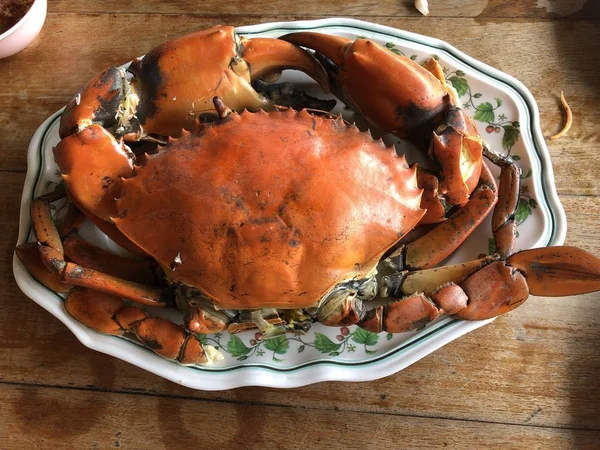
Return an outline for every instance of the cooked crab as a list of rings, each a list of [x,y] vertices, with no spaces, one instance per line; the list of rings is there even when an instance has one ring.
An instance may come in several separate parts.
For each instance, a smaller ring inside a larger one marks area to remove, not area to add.
[[[66,193],[46,195],[32,202],[32,217],[38,245],[17,248],[18,257],[39,280],[68,293],[65,303],[67,311],[84,324],[107,334],[132,333],[157,353],[190,365],[211,359],[193,333],[236,332],[258,326],[266,338],[287,331],[304,332],[314,321],[334,326],[355,324],[371,331],[405,332],[421,327],[445,313],[469,320],[487,319],[517,307],[532,293],[538,295],[571,295],[600,289],[600,260],[578,248],[562,247],[531,250],[511,255],[514,238],[514,208],[519,185],[516,165],[487,151],[489,157],[503,167],[499,189],[480,155],[485,150],[474,124],[456,107],[442,79],[402,61],[406,71],[440,94],[440,104],[419,117],[402,116],[403,124],[419,122],[417,128],[436,142],[441,158],[444,192],[459,191],[461,208],[453,208],[449,217],[438,199],[437,184],[389,148],[340,118],[287,108],[277,109],[257,94],[236,96],[249,81],[234,70],[241,53],[250,59],[252,44],[232,38],[233,29],[214,29],[163,45],[132,66],[133,79],[117,69],[110,69],[78,93],[61,120],[61,141],[53,151],[72,205],[60,231],[55,228],[48,204]],[[496,206],[494,236],[503,250],[497,255],[454,266],[431,268],[456,248]],[[89,218],[120,245],[140,258],[124,258],[96,248],[76,235],[84,216]],[[124,303],[123,298],[144,306],[165,307],[175,305],[186,312],[185,328]],[[313,57],[290,44],[272,44],[319,80],[324,73]],[[182,80],[173,76],[191,64],[184,56],[195,45],[221,56],[213,65],[193,66]],[[410,243],[402,239],[422,221],[430,204],[440,225]],[[234,113],[219,96],[198,110],[196,101],[223,88],[235,109],[258,108],[258,112]],[[143,139],[163,142],[160,148],[136,155],[126,143]],[[262,77],[293,65],[288,62],[254,62]],[[369,309],[364,303],[376,297],[389,298],[388,303]],[[200,124],[198,117],[213,110],[219,120]],[[419,92],[397,86],[408,102]],[[234,80],[227,90],[221,80]]]

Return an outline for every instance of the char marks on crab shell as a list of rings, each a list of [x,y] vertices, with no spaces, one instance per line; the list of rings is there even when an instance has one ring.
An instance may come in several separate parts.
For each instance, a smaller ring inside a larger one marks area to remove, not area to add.
[[[114,219],[117,226],[125,235],[155,258],[173,279],[201,289],[222,308],[249,309],[261,307],[292,308],[314,306],[329,289],[339,282],[355,276],[361,277],[371,271],[385,251],[399,240],[425,213],[420,207],[421,190],[417,188],[415,171],[391,149],[343,122],[290,110],[286,112],[233,114],[219,124],[207,124],[172,141],[137,170],[134,177],[123,180],[122,195],[116,204],[119,211],[127,210],[127,217]],[[174,272],[170,267],[175,255],[180,255],[180,263]]]

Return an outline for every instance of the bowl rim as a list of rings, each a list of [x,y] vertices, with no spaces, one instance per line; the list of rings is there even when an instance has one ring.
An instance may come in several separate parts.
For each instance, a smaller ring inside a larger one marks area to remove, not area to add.
[[[18,30],[23,25],[29,20],[29,18],[35,14],[35,7],[40,3],[46,3],[48,0],[34,0],[30,7],[23,17],[14,25],[6,31],[0,35],[0,43],[4,39],[12,34]]]

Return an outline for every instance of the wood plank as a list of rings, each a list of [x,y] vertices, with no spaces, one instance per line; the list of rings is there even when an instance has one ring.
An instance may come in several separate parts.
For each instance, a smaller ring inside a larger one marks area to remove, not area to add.
[[[489,20],[482,24],[470,19],[397,19],[383,18],[378,22],[445,39],[475,57],[515,76],[530,87],[539,104],[544,135],[551,135],[559,129],[563,120],[558,103],[559,92],[564,89],[574,111],[574,125],[567,138],[549,143],[555,169],[559,192],[566,194],[599,195],[600,166],[595,164],[596,150],[600,137],[596,128],[600,115],[596,107],[600,99],[600,74],[596,69],[600,63],[600,53],[590,51],[580,42],[587,42],[592,46],[600,46],[600,29],[591,22],[579,22],[576,26],[568,22],[528,21],[508,22]],[[0,141],[4,156],[0,164],[0,170],[24,170],[26,166],[26,150],[29,139],[41,121],[67,101],[74,91],[96,73],[111,64],[120,64],[170,37],[213,25],[220,20],[212,18],[151,15],[91,15],[55,14],[50,17],[41,37],[34,45],[15,57],[0,61],[0,69],[11,81],[0,85],[0,118],[2,125]],[[61,49],[62,64],[57,65],[51,46]],[[230,23],[241,24],[247,18],[235,17]],[[276,18],[264,16],[255,21],[268,21]],[[115,34],[105,33],[107,29],[113,30]]]
[[[375,441],[380,448],[491,448],[509,446],[513,448],[530,449],[593,448],[600,438],[600,432],[526,426],[516,426],[478,422],[386,416],[363,413],[301,409],[296,406],[275,407],[158,397],[72,390],[0,385],[0,430],[4,430],[3,444],[12,449],[31,449],[43,443],[44,448],[114,448],[131,449],[200,448],[296,449],[317,448],[371,448]]]
[[[513,313],[448,345],[402,372],[382,380],[360,384],[325,383],[292,390],[249,388],[217,393],[199,392],[175,385],[123,362],[84,348],[62,324],[20,293],[12,277],[11,255],[16,236],[15,225],[24,173],[4,173],[0,204],[5,213],[0,220],[0,248],[4,248],[6,257],[0,264],[0,280],[3,290],[0,300],[0,382],[52,385],[155,395],[174,395],[239,403],[286,405],[318,409],[332,409],[383,414],[446,418],[526,425],[570,427],[600,430],[600,394],[594,388],[600,368],[600,356],[596,350],[600,344],[600,333],[594,323],[600,315],[600,293],[565,299],[533,298]],[[569,196],[563,198],[571,223],[568,243],[584,247],[600,255],[600,235],[584,232],[596,226],[600,207],[599,198]]]
[[[2,154],[0,161],[0,171],[14,171],[25,172],[27,167],[27,150],[32,136],[45,119],[64,106],[68,97],[41,97],[33,98],[28,96],[24,97],[16,96],[0,96],[0,147]]]
[[[244,3],[210,0],[199,3],[192,0],[186,0],[174,2],[136,0],[126,2],[111,0],[96,4],[78,0],[60,0],[49,3],[49,12],[110,13],[137,13],[220,15],[237,15],[247,17],[259,15],[311,15],[344,17],[369,15],[368,16],[420,17],[420,13],[415,9],[413,0],[345,1],[337,4],[334,11],[328,3],[312,0],[298,2],[289,0],[285,1],[261,0]],[[460,0],[429,0],[430,17],[486,17],[515,18],[519,17],[536,18],[600,18],[600,7],[592,0],[573,0],[569,2],[560,2],[529,0],[475,0],[468,2]]]

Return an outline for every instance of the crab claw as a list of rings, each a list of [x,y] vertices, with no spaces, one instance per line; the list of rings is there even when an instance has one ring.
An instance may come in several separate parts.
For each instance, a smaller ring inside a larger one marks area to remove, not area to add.
[[[531,294],[542,296],[565,296],[583,294],[600,290],[600,259],[589,253],[578,248],[567,246],[549,247],[522,251],[515,254],[508,258],[507,263],[521,271],[525,276]]]
[[[362,114],[375,126],[387,132],[393,132],[402,138],[413,140],[424,133],[429,137],[437,124],[436,117],[445,111],[450,101],[446,87],[429,71],[404,56],[397,55],[375,42],[365,39],[358,39],[354,41],[341,37],[309,32],[298,32],[279,37],[283,40],[312,49],[330,60],[325,62],[337,95],[342,97],[351,107]]]
[[[78,91],[66,106],[61,118],[59,132],[60,137],[63,138],[79,131],[92,124],[100,124],[105,127],[112,127],[117,121],[117,113],[123,101],[125,78],[125,70],[115,67],[110,67],[92,79]]]
[[[152,134],[163,136],[178,136],[182,128],[190,129],[197,118],[204,114],[214,114],[212,98],[219,95],[235,111],[264,109],[272,106],[268,99],[253,89],[252,82],[260,79],[271,81],[284,69],[302,70],[320,84],[324,91],[329,92],[329,79],[324,69],[311,54],[289,43],[276,39],[261,38],[249,39],[239,37],[231,26],[218,26],[213,28],[189,34],[162,44],[149,51],[143,58],[134,60],[127,69],[110,67],[87,83],[70,101],[61,117],[60,136],[64,138],[93,124],[98,124],[113,131],[115,135],[124,137],[128,141],[136,141]]]
[[[106,221],[110,222],[112,217],[117,215],[114,199],[120,197],[121,177],[133,176],[133,154],[124,146],[122,141],[118,141],[102,126],[94,124],[75,134],[67,136],[53,149],[55,160],[61,171],[64,180],[71,196],[84,211],[90,211]]]
[[[468,201],[470,195],[477,185],[481,175],[482,165],[483,143],[475,125],[463,109],[453,108],[444,115],[444,122],[433,135],[433,140],[431,148],[431,152],[441,167],[442,188],[447,194],[447,200],[450,204],[462,206]]]
[[[130,84],[140,99],[136,114],[143,133],[170,136],[179,135],[181,128],[190,129],[197,116],[216,113],[211,99],[217,95],[232,109],[239,112],[245,109],[256,111],[270,106],[267,100],[253,89],[251,84],[253,80],[271,76],[285,69],[299,69],[320,82],[325,90],[329,88],[326,74],[321,66],[311,55],[292,45],[275,39],[247,39],[238,37],[233,27],[223,27],[219,26],[175,39],[153,48],[143,59],[134,60],[129,69],[134,77]]]

